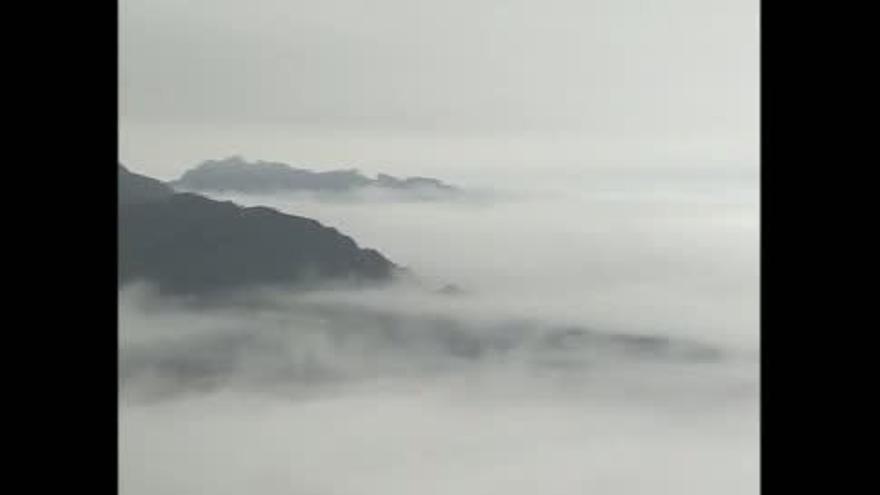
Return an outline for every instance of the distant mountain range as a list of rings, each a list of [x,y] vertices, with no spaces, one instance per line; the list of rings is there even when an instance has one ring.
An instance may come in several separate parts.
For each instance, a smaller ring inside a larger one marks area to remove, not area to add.
[[[373,283],[389,281],[402,270],[376,250],[361,248],[349,237],[312,219],[284,214],[266,207],[243,207],[230,202],[215,201],[196,194],[176,192],[165,183],[130,171],[119,164],[118,175],[118,222],[119,286],[138,280],[153,282],[164,292],[197,294],[258,286],[306,286],[327,281],[342,280],[357,283]]]
[[[448,194],[458,192],[457,188],[436,179],[423,177],[398,178],[387,174],[378,174],[375,179],[367,177],[355,169],[337,170],[322,172],[293,167],[283,163],[262,161],[248,162],[240,157],[232,157],[220,160],[209,160],[186,172],[178,180],[168,183],[176,189],[190,191],[256,193],[298,192],[305,191],[329,193],[338,193],[351,192],[366,188],[374,188],[382,190]]]

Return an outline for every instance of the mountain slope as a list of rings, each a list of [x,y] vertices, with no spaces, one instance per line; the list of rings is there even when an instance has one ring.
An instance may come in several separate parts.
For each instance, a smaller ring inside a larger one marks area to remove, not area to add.
[[[118,167],[118,196],[120,203],[124,204],[139,203],[167,198],[175,192],[170,187],[158,180],[137,174],[132,173],[120,164]]]
[[[288,215],[263,207],[242,207],[232,203],[212,200],[195,194],[175,193],[164,183],[128,171],[119,165],[119,212],[118,219],[119,285],[138,280],[152,281],[163,291],[178,293],[200,293],[261,286],[306,286],[330,280],[347,280],[360,283],[391,280],[396,266],[375,250],[361,248],[350,238],[311,219]]]

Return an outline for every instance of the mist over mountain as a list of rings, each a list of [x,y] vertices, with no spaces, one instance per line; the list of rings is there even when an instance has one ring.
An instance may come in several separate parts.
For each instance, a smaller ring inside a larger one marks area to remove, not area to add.
[[[267,207],[243,207],[230,202],[216,201],[196,194],[178,193],[160,181],[131,172],[119,164],[118,177],[119,210],[118,214],[119,286],[138,280],[153,282],[162,291],[173,293],[200,294],[262,286],[310,286],[329,281],[344,281],[358,284],[390,281],[398,268],[377,250],[361,248],[353,239],[312,219],[282,213]]]
[[[412,177],[400,178],[380,172],[375,179],[366,176],[356,169],[334,170],[323,172],[293,167],[283,163],[262,161],[249,162],[238,156],[217,160],[209,160],[186,172],[177,180],[170,183],[175,189],[193,191],[235,192],[253,194],[261,194],[290,192],[348,193],[368,188],[408,193],[441,194],[447,195],[457,193],[458,189],[437,179],[424,177]]]
[[[415,313],[342,301],[333,290],[310,298],[290,297],[284,293],[257,293],[194,304],[157,297],[145,286],[132,286],[121,293],[123,314],[120,380],[122,387],[142,398],[167,398],[224,389],[250,389],[283,394],[285,389],[332,384],[356,383],[378,377],[446,375],[489,367],[526,367],[538,373],[561,373],[575,376],[594,366],[652,365],[717,367],[731,357],[716,346],[689,339],[668,336],[612,332],[533,319],[494,318],[482,320],[456,314],[453,301],[436,300],[444,311],[431,310],[427,304],[430,294],[423,293],[423,308]]]
[[[285,495],[291,493],[383,494],[580,493],[615,494],[756,493],[759,371],[755,342],[756,210],[751,193],[731,191],[731,185],[624,180],[616,190],[596,179],[541,183],[548,174],[524,173],[525,194],[511,194],[507,201],[465,202],[328,201],[310,194],[211,194],[213,199],[171,191],[168,184],[120,171],[120,212],[164,210],[161,221],[176,225],[166,243],[200,246],[186,260],[195,265],[213,249],[255,239],[247,255],[269,265],[292,262],[287,253],[265,256],[285,228],[281,223],[242,235],[239,216],[221,211],[273,211],[283,217],[320,219],[416,270],[420,279],[439,281],[434,292],[402,280],[379,287],[322,286],[306,291],[247,289],[247,284],[220,284],[215,280],[225,264],[175,267],[213,285],[246,288],[201,299],[154,292],[149,284],[128,283],[119,290],[120,492],[129,495],[200,493]],[[210,226],[210,241],[181,219],[203,209]],[[145,214],[138,224],[160,233],[167,229]],[[166,205],[188,203],[179,211]]]
[[[362,1],[122,0],[119,4],[119,160],[150,177],[120,172],[120,284],[118,292],[118,490],[121,495],[751,495],[761,494],[760,4],[753,0],[549,0]]]

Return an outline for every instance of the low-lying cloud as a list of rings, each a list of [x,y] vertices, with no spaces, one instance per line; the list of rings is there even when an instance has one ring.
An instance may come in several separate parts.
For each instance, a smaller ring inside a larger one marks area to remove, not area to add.
[[[265,204],[287,212],[311,217],[344,231],[364,245],[375,247],[396,262],[439,284],[454,283],[470,291],[472,296],[450,310],[477,313],[485,311],[556,320],[571,320],[593,326],[643,332],[670,332],[752,348],[756,346],[758,324],[758,209],[756,188],[752,182],[723,180],[637,182],[629,178],[577,177],[560,184],[559,179],[520,184],[499,177],[494,191],[486,190],[485,200],[401,205],[393,202],[325,203],[298,195],[260,196],[223,195],[244,204]],[[407,291],[375,293],[388,304],[408,308]]]
[[[312,292],[254,291],[221,301],[182,300],[160,296],[146,286],[130,286],[120,291],[120,490],[126,494],[242,493],[328,495],[597,493],[602,494],[756,494],[758,479],[757,203],[753,189],[730,183],[605,183],[532,184],[502,191],[489,201],[402,204],[392,201],[323,202],[306,196],[234,197],[239,203],[268,205],[334,226],[415,271],[417,280],[370,290],[326,289]],[[463,290],[446,295],[435,290],[452,282]]]

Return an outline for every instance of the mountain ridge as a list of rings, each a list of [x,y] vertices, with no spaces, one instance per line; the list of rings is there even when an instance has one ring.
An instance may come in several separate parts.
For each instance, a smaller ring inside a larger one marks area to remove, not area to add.
[[[267,207],[244,207],[228,201],[217,201],[197,194],[175,191],[165,183],[130,171],[119,164],[118,205],[119,286],[139,280],[155,283],[161,291],[176,293],[204,293],[260,286],[310,287],[324,282],[341,281],[363,284],[388,282],[403,270],[375,249],[362,248],[350,237],[313,219],[286,214]]]
[[[350,192],[365,188],[373,188],[397,191],[415,191],[441,193],[455,193],[458,189],[437,179],[420,176],[401,178],[382,173],[377,174],[375,179],[366,176],[356,169],[342,169],[326,171],[317,171],[294,167],[284,163],[263,161],[248,162],[239,156],[234,156],[219,160],[208,160],[184,172],[179,179],[169,183],[174,189],[194,191],[215,191],[249,193],[265,193],[305,191],[339,193]]]

